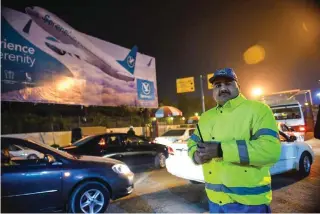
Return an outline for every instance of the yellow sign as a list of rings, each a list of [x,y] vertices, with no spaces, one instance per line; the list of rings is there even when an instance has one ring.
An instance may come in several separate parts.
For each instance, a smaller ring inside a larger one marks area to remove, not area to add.
[[[209,81],[210,78],[213,77],[213,73],[211,74],[207,74],[207,79],[208,89],[213,89],[213,86]]]
[[[194,78],[195,77],[188,77],[186,78],[181,78],[176,80],[177,93],[180,93],[191,92],[195,91]]]

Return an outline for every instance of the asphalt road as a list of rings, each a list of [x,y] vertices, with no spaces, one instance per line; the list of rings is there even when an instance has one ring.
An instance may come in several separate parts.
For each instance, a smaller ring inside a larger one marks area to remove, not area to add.
[[[122,199],[112,202],[107,212],[121,213],[132,212],[145,212],[152,213],[157,212],[168,213],[201,213],[208,212],[207,198],[205,193],[203,184],[191,184],[187,181],[176,177],[168,173],[166,169],[156,170],[151,167],[146,167],[134,170],[135,173],[135,189],[132,194]],[[309,177],[302,179],[297,176],[295,172],[291,172],[280,175],[272,176],[273,200],[271,206],[273,212],[288,212],[292,213],[303,212],[320,212],[320,152],[318,152]],[[320,148],[320,144],[315,147]]]

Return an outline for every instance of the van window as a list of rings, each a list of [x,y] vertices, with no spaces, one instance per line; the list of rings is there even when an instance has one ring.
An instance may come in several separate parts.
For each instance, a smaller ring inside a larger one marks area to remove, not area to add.
[[[185,131],[184,129],[182,130],[170,130],[164,133],[162,136],[180,136],[184,135]]]
[[[301,119],[301,114],[300,109],[297,105],[297,107],[293,107],[279,108],[272,108],[273,113],[277,121],[278,120],[295,119]]]

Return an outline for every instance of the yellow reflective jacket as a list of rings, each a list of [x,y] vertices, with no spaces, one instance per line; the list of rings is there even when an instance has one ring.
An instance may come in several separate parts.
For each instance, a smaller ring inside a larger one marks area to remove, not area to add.
[[[202,165],[205,182],[206,191],[209,199],[213,202],[222,205],[230,203],[239,203],[247,205],[251,205],[270,204],[272,199],[270,167],[280,159],[281,148],[276,121],[270,108],[265,104],[255,101],[248,100],[241,94],[237,97],[227,102],[224,106],[212,108],[201,115],[199,122],[200,130],[204,141],[220,141],[223,154],[223,158],[214,158],[209,162]],[[197,129],[188,141],[188,153],[192,161],[194,154],[197,149],[197,143],[201,140]]]

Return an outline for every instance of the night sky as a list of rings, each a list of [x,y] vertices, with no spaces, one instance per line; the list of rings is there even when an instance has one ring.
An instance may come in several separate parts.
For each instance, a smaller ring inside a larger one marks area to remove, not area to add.
[[[199,75],[211,73],[217,68],[226,67],[233,67],[238,75],[243,93],[249,97],[252,87],[261,86],[266,93],[299,88],[304,89],[320,88],[320,34],[320,1],[286,0],[248,0],[244,1],[236,0],[227,0],[189,1],[185,0],[177,1],[148,1],[144,0],[128,1],[103,1],[99,0],[81,1],[66,1],[3,0],[1,5],[24,12],[24,8],[28,6],[40,6],[50,11],[79,31],[130,49],[134,45],[138,45],[140,53],[156,57],[157,81],[159,99],[176,99],[176,78],[196,76],[196,91],[188,95],[200,96],[199,85]],[[243,53],[251,46],[257,44],[263,46],[266,52],[266,59],[257,65],[246,65],[243,59]],[[207,88],[204,92],[210,96],[210,92]]]

